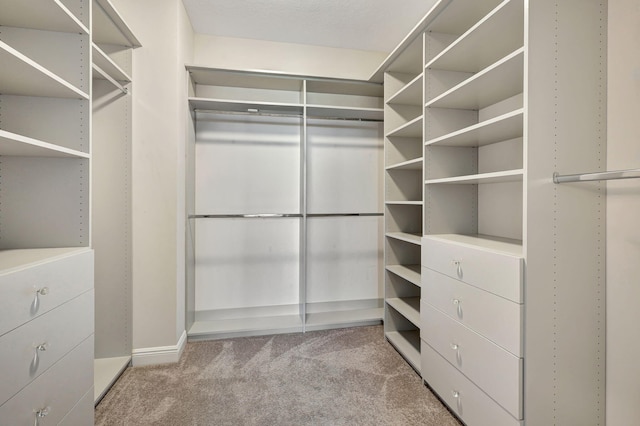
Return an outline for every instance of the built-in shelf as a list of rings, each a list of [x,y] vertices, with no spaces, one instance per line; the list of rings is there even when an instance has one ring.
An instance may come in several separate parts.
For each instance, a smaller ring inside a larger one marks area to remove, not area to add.
[[[263,335],[285,333],[301,332],[303,329],[302,318],[298,315],[282,315],[284,316],[264,317],[250,317],[235,319],[229,319],[209,321],[195,321],[188,332],[188,340],[206,340],[228,338],[234,337]]]
[[[387,270],[421,288],[421,265],[417,264],[415,265],[387,265],[386,268]]]
[[[99,68],[113,79],[119,82],[123,82],[127,83],[132,81],[130,76],[119,66],[98,46],[94,43],[92,46],[92,62]]]
[[[421,115],[417,117],[397,128],[387,134],[387,137],[422,137],[422,130],[423,116]]]
[[[381,324],[383,316],[383,308],[373,308],[367,309],[336,311],[311,313],[306,314],[305,330],[309,331],[326,329]]]
[[[498,183],[522,181],[523,177],[523,169],[515,169],[517,170],[512,170],[479,174],[473,175],[426,180],[424,183],[428,185],[433,184],[481,184]]]
[[[51,31],[88,34],[89,32],[87,25],[83,24],[60,0],[51,0],[47,1],[37,0],[0,0],[0,25],[5,26]]]
[[[61,98],[88,99],[88,94],[79,89],[0,40],[0,62],[2,65],[0,68],[0,93],[7,94],[29,96],[39,96]]]
[[[386,167],[386,170],[422,170],[423,157],[418,158],[391,165]]]
[[[427,146],[448,146],[471,147],[478,147],[523,136],[523,109],[519,109],[508,113],[442,136],[425,142]]]
[[[419,245],[421,245],[421,235],[419,234],[408,233],[402,232],[390,232],[386,233],[387,238],[388,237],[400,240],[414,244]]]
[[[131,361],[131,356],[122,356],[124,357],[100,358],[94,360],[94,403],[96,404],[104,397],[107,392],[124,371],[129,365]]]
[[[222,112],[229,112],[252,113],[296,115],[302,116],[303,112],[303,104],[296,104],[267,102],[242,101],[218,99],[194,98],[189,98],[190,107],[194,110],[198,110]]]
[[[382,108],[345,107],[337,106],[313,105],[306,105],[307,117],[312,118],[329,118],[346,119],[361,120],[382,121],[384,117]]]
[[[46,157],[90,158],[90,154],[34,139],[2,130],[0,130],[0,156],[23,156]]]
[[[420,297],[409,297],[405,298],[387,298],[386,302],[398,312],[402,315],[417,327],[420,328]]]
[[[415,370],[419,372],[421,368],[420,345],[420,334],[419,330],[408,330],[406,331],[390,331],[385,333],[385,336],[390,343],[404,356],[407,361]]]
[[[404,205],[421,206],[423,205],[423,201],[398,201],[388,200],[384,202],[387,205]]]
[[[523,251],[522,240],[512,239],[486,235],[475,234],[471,235],[461,234],[435,234],[427,236],[430,239],[439,240],[458,244],[480,249],[493,251],[518,257],[523,257]]]
[[[514,96],[523,92],[524,53],[524,49],[520,48],[466,80],[426,103],[427,108],[444,108],[478,110]]]
[[[89,250],[85,247],[61,247],[59,248],[46,248],[20,249],[0,250],[0,271],[7,273],[13,270],[21,269],[29,265],[49,260],[61,258]]]
[[[524,22],[523,18],[524,14],[523,4],[522,0],[513,0],[502,4],[482,19],[426,65],[427,69],[436,69],[477,73],[506,54],[523,46]],[[519,37],[505,37],[504,33],[521,35]]]
[[[141,45],[128,25],[109,0],[94,0],[93,10],[92,37],[93,42],[99,44],[107,44],[132,47],[140,47]]]
[[[420,106],[422,103],[422,86],[424,78],[422,72],[389,99],[386,103],[390,105],[396,104],[405,105],[411,105]]]
[[[92,64],[92,78],[94,79],[105,80],[109,82],[117,89],[124,93],[128,93],[128,89],[124,87],[121,83],[116,80],[108,73],[103,70],[98,66],[96,64]]]

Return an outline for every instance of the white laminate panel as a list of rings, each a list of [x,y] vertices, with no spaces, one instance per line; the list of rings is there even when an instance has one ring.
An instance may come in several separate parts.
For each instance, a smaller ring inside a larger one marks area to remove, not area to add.
[[[432,348],[422,340],[421,351],[421,369],[422,377],[449,407],[454,413],[460,417],[465,424],[472,426],[514,426],[523,424],[513,417],[486,394],[443,358]]]
[[[523,257],[513,253],[512,244],[498,242],[481,238],[469,237],[469,243],[454,241],[444,238],[429,236],[423,236],[422,265],[456,279],[470,284],[511,300],[518,303],[522,303],[523,288]],[[505,247],[512,251],[503,251],[499,249],[486,248],[488,247]]]
[[[450,363],[454,366],[516,418],[522,418],[522,359],[515,356],[426,303],[422,301],[420,312],[422,318],[421,337],[425,341]]]
[[[93,350],[94,340],[92,335],[84,341],[57,363],[26,387],[22,391],[0,406],[0,418],[4,425],[35,425],[36,414],[39,410],[48,413],[38,421],[41,426],[58,424],[86,394],[93,387]]]
[[[456,280],[427,268],[422,268],[422,299],[452,318],[485,337],[517,356],[522,356],[521,339],[521,331],[522,305],[513,302]],[[422,322],[427,321],[423,317]]]
[[[90,426],[94,425],[94,410],[93,389],[90,389],[65,417],[57,426]]]
[[[3,378],[0,382],[0,405],[6,401],[50,367],[68,352],[93,333],[94,325],[94,298],[93,291],[89,291],[76,298],[58,307],[14,330],[0,337],[0,358],[4,365],[10,366],[3,374]]]
[[[32,263],[20,268],[15,268],[0,275],[0,336],[22,324],[45,313],[84,292],[93,288],[93,251],[87,250],[64,257]],[[47,288],[46,294],[38,294],[36,290]]]

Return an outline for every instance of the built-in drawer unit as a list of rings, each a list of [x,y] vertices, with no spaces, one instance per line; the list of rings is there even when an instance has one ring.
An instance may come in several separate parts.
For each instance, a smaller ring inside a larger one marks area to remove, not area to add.
[[[92,398],[83,398],[93,386],[93,358],[94,342],[93,335],[91,335],[49,369],[6,402],[0,406],[0,417],[3,425],[58,425],[67,414],[74,410],[81,410],[86,412],[87,407],[78,407],[79,402],[93,406]]]
[[[420,311],[422,319],[421,338],[426,342],[450,363],[460,370],[464,375],[481,388],[492,398],[516,418],[522,418],[522,379],[523,369],[522,358],[517,357],[433,307],[427,303],[422,302]]]
[[[476,426],[513,426],[519,425],[523,423],[512,416],[477,386],[436,352],[433,348],[423,341],[421,346],[422,374],[423,378],[450,408],[466,424]]]
[[[522,356],[521,338],[522,322],[522,305],[513,302],[446,276],[427,268],[422,268],[422,281],[423,299],[438,309],[517,356]]]
[[[26,263],[22,266],[5,270],[0,276],[0,336],[28,321],[47,312],[81,294],[93,288],[93,250],[84,248],[69,251],[62,255],[48,258],[39,262]]]
[[[523,259],[521,253],[521,245],[514,243],[470,236],[460,235],[439,235],[437,236],[424,236],[422,242],[422,266],[508,299],[517,303],[523,303]]]
[[[94,292],[90,290],[0,337],[0,358],[6,366],[11,366],[3,374],[3,378],[0,382],[0,404],[5,402],[29,383],[36,378],[94,332]]]

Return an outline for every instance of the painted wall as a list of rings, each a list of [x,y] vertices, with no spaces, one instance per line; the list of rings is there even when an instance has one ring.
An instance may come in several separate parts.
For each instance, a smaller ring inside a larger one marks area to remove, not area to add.
[[[181,0],[114,0],[115,5],[133,29],[144,47],[134,50],[132,181],[133,269],[133,334],[134,364],[138,355],[144,355],[158,348],[175,347],[185,330],[184,246],[185,242],[184,191],[185,158],[184,148],[186,81],[184,63],[192,60],[192,31]]]
[[[640,418],[640,364],[640,333],[638,329],[640,322],[640,249],[640,181],[636,180],[610,181],[607,185],[607,368],[607,425],[618,426],[637,424]],[[640,168],[640,2],[636,0],[609,0],[608,100],[608,127],[607,166],[608,170]]]
[[[313,46],[307,46],[298,44],[213,36],[196,34],[194,48],[194,64],[211,67],[237,69],[278,71],[282,72],[315,76],[355,79],[368,79],[386,57],[388,53]]]

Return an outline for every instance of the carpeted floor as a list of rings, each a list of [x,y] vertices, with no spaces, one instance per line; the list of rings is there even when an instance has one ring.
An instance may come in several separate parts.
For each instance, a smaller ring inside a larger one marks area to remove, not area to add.
[[[384,339],[382,326],[374,326],[293,334],[188,343],[178,364],[128,369],[96,408],[95,417],[96,426],[113,425],[167,425],[171,426],[248,425],[272,426],[287,425],[368,425],[417,425],[460,426],[455,419],[422,383],[419,377]]]

